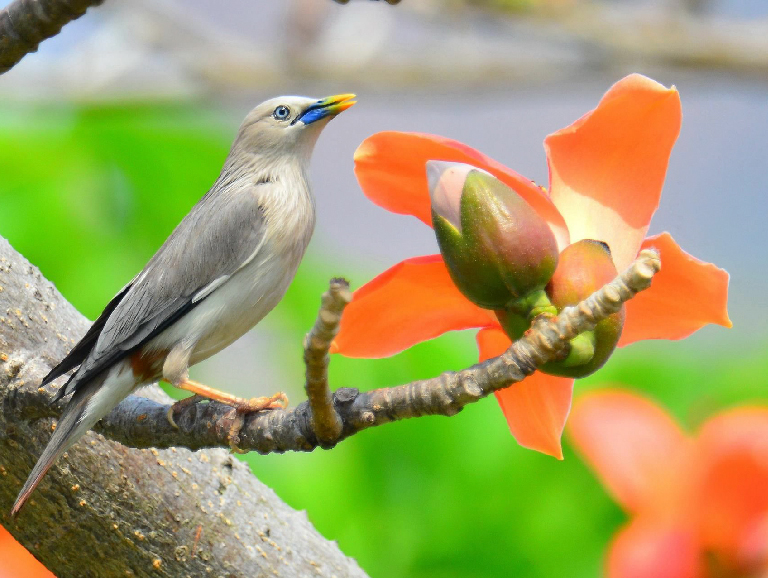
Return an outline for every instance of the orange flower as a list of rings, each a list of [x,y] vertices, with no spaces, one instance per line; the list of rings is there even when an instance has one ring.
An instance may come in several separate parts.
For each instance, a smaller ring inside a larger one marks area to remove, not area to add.
[[[614,538],[606,561],[608,578],[660,577],[679,578],[700,578],[765,576],[768,571],[768,407],[738,408],[721,414],[706,422],[696,437],[686,435],[660,407],[638,395],[617,390],[587,394],[576,401],[568,426],[569,437],[619,504],[632,515],[632,519]]]
[[[55,578],[55,576],[49,571],[38,561],[18,542],[13,537],[4,527],[0,526],[0,568],[0,578],[17,578],[21,577],[30,578]]]
[[[464,144],[438,136],[393,132],[378,133],[364,141],[355,153],[355,172],[365,194],[375,203],[395,213],[411,215],[431,226],[431,210],[425,165],[428,160],[462,162],[484,169],[511,187],[546,220],[555,235],[560,250],[581,239],[595,239],[609,244],[617,270],[623,270],[643,248],[653,247],[660,251],[663,267],[650,288],[627,303],[625,324],[619,347],[643,339],[682,339],[710,322],[731,327],[726,308],[728,273],[686,254],[667,233],[645,239],[650,220],[658,205],[670,153],[681,126],[681,107],[678,93],[636,73],[619,81],[604,95],[597,108],[566,128],[548,136],[544,142],[550,173],[549,194],[527,179]],[[378,358],[389,356],[450,330],[480,328],[477,337],[481,361],[502,354],[511,344],[492,312],[475,306],[454,287],[440,254],[409,259],[393,267],[359,289],[345,312],[333,351],[352,357]],[[520,383],[495,393],[514,437],[522,445],[561,458],[560,436],[571,405],[573,379],[554,377],[537,372]]]

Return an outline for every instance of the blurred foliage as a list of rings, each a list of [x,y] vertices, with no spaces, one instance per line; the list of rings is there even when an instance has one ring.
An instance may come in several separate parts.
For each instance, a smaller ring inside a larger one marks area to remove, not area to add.
[[[407,421],[365,431],[328,452],[244,457],[258,476],[294,508],[305,509],[317,528],[375,577],[394,576],[426,578],[598,576],[607,542],[626,518],[567,445],[563,462],[517,447],[494,400],[488,398],[452,418],[436,417]],[[219,113],[187,106],[82,106],[65,109],[4,110],[0,115],[0,233],[44,272],[85,315],[94,318],[112,295],[135,274],[217,176],[234,130]],[[768,360],[760,350],[738,356],[696,351],[694,339],[686,345],[679,343],[643,343],[618,352],[603,370],[578,384],[578,391],[617,383],[646,392],[669,408],[683,423],[692,428],[716,410],[739,403],[765,400],[768,383]],[[366,389],[397,384],[472,365],[477,355],[472,333],[462,333],[424,343],[391,359],[370,361],[333,358],[332,384]],[[275,315],[300,340],[313,321],[328,276],[322,262],[306,262]],[[291,350],[283,361],[296,375],[296,352]]]
[[[465,0],[467,5],[489,10],[500,11],[513,14],[523,14],[536,12],[541,13],[551,12],[571,8],[577,4],[580,0]]]

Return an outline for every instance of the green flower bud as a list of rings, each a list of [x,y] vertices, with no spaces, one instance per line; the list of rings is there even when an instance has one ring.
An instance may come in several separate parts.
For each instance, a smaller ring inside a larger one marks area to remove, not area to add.
[[[566,307],[575,305],[615,278],[617,274],[608,246],[604,243],[592,240],[583,240],[569,246],[561,253],[557,269],[546,287],[547,294],[559,312]],[[566,359],[546,364],[539,368],[542,372],[558,376],[579,378],[587,376],[601,367],[612,354],[621,335],[625,315],[623,307],[620,311],[599,322],[593,331],[584,332],[571,341],[571,351]]]
[[[544,219],[515,191],[486,172],[468,165],[429,160],[427,165],[432,203],[433,224],[441,252],[453,281],[462,293],[472,302],[487,309],[512,309],[526,315],[529,295],[544,288],[556,269],[558,256],[555,237]]]

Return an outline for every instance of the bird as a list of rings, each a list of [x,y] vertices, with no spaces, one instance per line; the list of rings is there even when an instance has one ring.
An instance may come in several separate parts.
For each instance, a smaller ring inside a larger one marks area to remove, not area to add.
[[[177,387],[248,412],[284,406],[287,400],[282,392],[271,397],[242,399],[189,379],[189,367],[219,352],[257,324],[282,299],[308,246],[315,225],[315,203],[308,181],[310,159],[318,137],[329,120],[356,103],[354,94],[342,94],[321,99],[287,96],[268,100],[250,110],[240,128],[217,180],[178,225],[139,274],[117,293],[78,343],[42,380],[41,387],[70,371],[75,370],[54,396],[54,402],[71,395],[53,434],[18,495],[10,514],[16,516],[55,461],[79,438],[136,388],[162,379]]]

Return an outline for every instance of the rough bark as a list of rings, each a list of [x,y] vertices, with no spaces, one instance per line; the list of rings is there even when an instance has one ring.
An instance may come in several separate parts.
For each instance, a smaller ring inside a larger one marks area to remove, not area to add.
[[[174,447],[165,450],[129,448],[91,431],[55,465],[15,522],[7,515],[19,489],[50,436],[54,420],[44,416],[57,415],[60,409],[47,407],[48,394],[36,386],[48,370],[83,335],[89,324],[32,265],[0,238],[0,522],[59,578],[101,576],[224,576],[228,577],[289,576],[364,577],[365,573],[333,543],[321,538],[302,512],[293,511],[226,450],[209,449],[196,452]],[[165,407],[169,400],[157,387],[147,392],[157,406]]]

